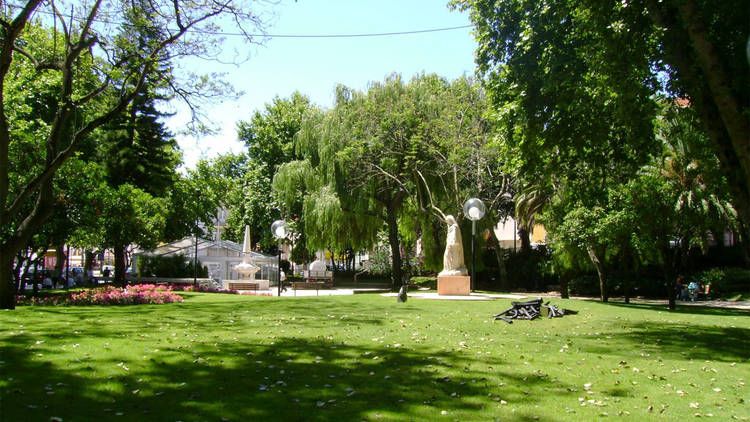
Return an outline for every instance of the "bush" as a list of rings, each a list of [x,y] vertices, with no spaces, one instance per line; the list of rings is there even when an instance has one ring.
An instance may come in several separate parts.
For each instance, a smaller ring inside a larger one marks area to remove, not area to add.
[[[412,278],[411,276],[410,283],[418,286],[419,287],[426,287],[432,289],[437,289],[437,277],[431,277],[417,276]]]
[[[584,274],[571,279],[568,284],[568,290],[570,295],[585,296],[598,296],[600,293],[598,277],[596,275]]]
[[[725,268],[713,268],[699,272],[692,276],[692,279],[704,285],[711,285],[710,290],[711,294],[720,296],[732,293],[747,291],[750,287],[750,270],[734,267],[727,267]]]
[[[547,285],[557,284],[557,279],[551,273],[551,268],[552,256],[548,249],[543,247],[526,252],[517,251],[519,252],[508,251],[507,257],[505,263],[507,273],[510,287],[537,291],[546,288]]]
[[[159,256],[141,255],[138,259],[138,276],[143,277],[185,278],[190,278],[194,276],[193,263],[191,258],[188,258],[184,255],[179,254],[171,256]],[[208,271],[198,260],[198,267],[197,278],[208,278]]]
[[[151,285],[141,285],[124,288],[107,287],[92,289],[86,289],[76,292],[72,292],[61,295],[34,297],[18,296],[17,305],[48,306],[71,306],[104,305],[112,306],[123,305],[154,304],[161,304],[179,302],[183,301],[182,297],[172,292],[168,287]]]
[[[285,272],[286,275],[291,274],[291,264],[289,260],[283,259],[282,259],[280,264],[281,270]]]

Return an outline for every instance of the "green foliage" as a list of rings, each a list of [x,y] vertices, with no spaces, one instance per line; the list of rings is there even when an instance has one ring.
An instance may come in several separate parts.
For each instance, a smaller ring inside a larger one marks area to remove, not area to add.
[[[419,287],[425,287],[433,290],[437,289],[437,278],[435,277],[416,276],[410,278],[410,284],[413,284]]]
[[[100,245],[105,248],[120,248],[134,243],[144,249],[154,249],[161,238],[166,222],[166,200],[154,197],[147,193],[129,184],[125,184],[115,188],[104,190],[100,199]]]
[[[365,93],[338,86],[336,107],[329,111],[311,110],[301,124],[296,147],[302,159],[281,165],[272,186],[289,208],[303,197],[301,220],[309,249],[360,249],[374,245],[383,226],[387,227],[392,267],[389,272],[400,284],[402,270],[412,271],[416,265],[400,254],[401,245],[413,245],[420,236],[428,257],[419,264],[435,270],[442,266],[442,236],[432,236],[433,231],[445,229],[437,210],[448,209],[457,216],[474,180],[485,171],[476,170],[473,151],[486,143],[489,124],[482,118],[486,105],[481,91],[473,80],[464,77],[450,82],[436,75],[416,75],[407,82],[395,73],[381,82],[372,82]]]
[[[278,201],[272,187],[272,182],[277,172],[282,170],[286,164],[300,158],[295,152],[294,138],[300,129],[304,117],[314,109],[308,98],[297,92],[288,98],[275,98],[265,106],[265,110],[255,112],[248,121],[238,122],[238,136],[248,147],[247,155],[228,155],[203,165],[212,169],[214,177],[224,181],[226,196],[223,201],[230,213],[227,223],[226,238],[240,241],[246,225],[250,225],[253,242],[259,244],[263,250],[274,250],[278,245],[269,230],[273,221],[280,218],[300,221],[302,217],[302,199],[305,191],[296,191],[303,186],[299,183],[288,190],[289,194],[284,201]],[[295,232],[296,242],[306,247],[306,237],[303,225],[297,225]]]
[[[228,91],[218,77],[197,76],[185,68],[176,69],[174,59],[188,57],[211,57],[220,53],[221,25],[232,24],[245,35],[263,23],[254,4],[238,0],[219,3],[207,1],[185,3],[160,1],[101,2],[52,5],[48,2],[33,1],[19,5],[5,4],[0,20],[3,30],[0,60],[0,151],[0,198],[4,210],[0,216],[0,308],[13,308],[13,284],[10,279],[13,257],[30,243],[32,238],[55,212],[58,195],[54,188],[55,178],[64,164],[78,153],[84,162],[95,158],[103,136],[99,131],[125,113],[130,113],[130,124],[122,128],[129,134],[121,138],[134,143],[128,148],[110,148],[112,163],[131,163],[109,172],[114,184],[136,184],[153,193],[161,194],[170,186],[175,165],[179,160],[173,139],[169,146],[162,142],[167,136],[155,122],[156,110],[147,103],[156,98],[168,99],[175,95],[186,102],[193,118],[187,127],[194,130],[201,127],[201,102],[226,95]],[[102,198],[102,202],[118,203],[114,208],[128,208],[121,198],[126,195],[136,196],[142,210],[148,201],[137,192],[121,192]],[[150,224],[144,216],[157,214],[150,210],[133,219],[147,230],[156,230],[160,224]],[[132,233],[113,242],[140,237],[139,243],[148,244],[152,241]],[[138,137],[132,136],[137,126]],[[133,173],[119,172],[124,168]]]
[[[224,205],[223,200],[225,191],[224,185],[216,180],[205,167],[203,162],[199,162],[195,170],[188,170],[187,175],[177,175],[173,185],[167,196],[168,208],[164,211],[168,214],[163,237],[163,241],[173,241],[189,236],[209,236],[208,230],[199,227],[201,223],[210,230],[218,209]]]
[[[300,129],[301,123],[304,117],[313,106],[307,97],[298,92],[294,92],[289,98],[275,97],[271,102],[266,104],[264,111],[256,111],[249,121],[239,121],[238,126],[238,139],[245,142],[248,149],[248,159],[256,165],[263,165],[266,179],[270,182],[281,164],[291,161],[299,157],[295,152],[294,139]]]
[[[106,169],[108,182],[115,186],[126,183],[139,187],[156,196],[165,196],[175,183],[177,166],[181,163],[181,154],[176,141],[165,127],[161,119],[167,115],[157,111],[154,97],[156,94],[145,91],[138,94],[127,111],[111,122],[102,132],[100,145],[97,151],[97,159]]]
[[[722,268],[713,268],[699,272],[689,277],[690,280],[696,281],[703,285],[710,285],[710,292],[712,296],[725,296],[731,293],[742,292],[746,292],[750,287],[750,270],[744,268],[728,267]]]
[[[194,277],[195,273],[192,259],[181,254],[168,256],[139,255],[137,262],[138,277],[154,277],[177,278],[189,278]],[[208,278],[208,273],[207,267],[203,266],[199,259],[198,264],[197,278]]]
[[[750,155],[742,146],[750,136],[747,120],[748,78],[745,50],[749,9],[733,0],[719,6],[707,1],[613,2],[583,1],[542,2],[523,0],[496,2],[482,0],[454,0],[450,6],[470,11],[478,43],[477,58],[479,72],[494,106],[498,126],[497,147],[506,157],[505,168],[518,176],[515,212],[523,228],[541,220],[553,239],[558,266],[579,267],[587,254],[604,281],[613,262],[661,263],[669,280],[671,267],[686,265],[686,253],[693,244],[706,247],[708,238],[729,228],[748,238],[747,225],[737,225],[737,217],[750,222],[750,194],[748,190]],[[687,108],[658,104],[665,93],[671,97]],[[668,247],[673,238],[679,240],[679,251]]]
[[[368,262],[363,263],[364,267],[370,274],[378,276],[389,277],[391,276],[392,268],[392,261],[389,249],[385,243],[381,241],[380,243],[371,249]]]
[[[281,270],[285,272],[288,276],[291,275],[291,263],[289,260],[283,259],[281,261]]]

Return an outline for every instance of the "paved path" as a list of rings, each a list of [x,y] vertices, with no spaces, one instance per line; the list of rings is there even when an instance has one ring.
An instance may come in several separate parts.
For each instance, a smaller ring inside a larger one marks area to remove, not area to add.
[[[468,296],[459,296],[439,295],[435,292],[408,292],[409,298],[448,300],[475,300],[520,299],[540,297],[551,298],[560,298],[560,295],[556,293],[546,293],[534,292],[510,294],[496,294],[474,293]],[[677,306],[696,306],[746,310],[750,310],[750,301],[701,300],[696,302],[684,301],[677,301]],[[631,298],[630,303],[639,303],[661,305],[668,306],[668,300]],[[578,300],[582,300],[599,301],[599,298],[589,297],[572,296],[571,299]],[[624,298],[610,298],[610,302],[624,302]],[[397,293],[384,293],[383,296],[397,296]]]
[[[732,309],[750,310],[750,301],[737,301],[715,300],[701,300],[696,302],[684,301],[676,301],[677,306],[689,306],[708,307]],[[655,304],[667,306],[669,301],[665,299],[647,299],[631,298],[630,302],[634,303]],[[599,298],[589,297],[571,297],[572,299],[598,301],[600,300]],[[624,298],[610,298],[610,301],[615,302],[624,302]]]
[[[292,297],[327,296],[350,295],[357,293],[373,293],[382,292],[384,289],[370,288],[338,288],[313,290],[305,290],[301,289],[294,291],[291,287],[287,287],[286,291],[282,291],[281,297]],[[272,296],[277,296],[278,292],[277,288],[273,287],[268,290],[258,290],[257,293],[269,294]]]
[[[440,295],[436,292],[421,292],[417,291],[408,293],[409,298],[429,299],[436,300],[460,300],[469,301],[486,300],[509,299],[521,299],[529,297],[528,295],[510,294],[496,294],[472,293],[468,296],[462,295]],[[381,294],[381,296],[393,297],[397,296],[397,293],[392,293],[390,292]]]
[[[508,294],[480,293],[472,293],[468,296],[439,295],[433,291],[422,292],[418,291],[409,291],[408,298],[432,300],[460,300],[467,301],[509,299],[519,299],[539,297],[552,298],[560,298],[559,293],[549,293],[533,292]],[[398,294],[392,292],[382,293],[383,289],[373,288],[335,288],[331,289],[309,290],[296,290],[296,297],[323,296],[350,295],[357,293],[376,293],[381,292],[381,296],[394,297]],[[750,310],[750,301],[703,300],[694,302],[684,301],[677,301],[678,306],[697,306],[732,309]],[[631,298],[631,303],[639,303],[661,305],[667,306],[668,300]],[[572,296],[571,299],[578,300],[600,301],[595,297]],[[288,287],[286,292],[282,292],[282,297],[295,297],[295,291]],[[259,291],[276,296],[277,290],[273,288],[267,291]],[[622,297],[610,298],[610,302],[625,302]]]

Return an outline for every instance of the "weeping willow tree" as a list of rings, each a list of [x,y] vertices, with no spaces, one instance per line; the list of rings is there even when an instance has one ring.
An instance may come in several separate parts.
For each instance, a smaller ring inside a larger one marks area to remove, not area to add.
[[[304,236],[296,242],[309,253],[324,249],[340,251],[350,248],[357,250],[372,246],[382,225],[381,221],[370,213],[365,205],[349,199],[346,205],[342,205],[340,192],[345,192],[344,187],[339,182],[341,178],[336,161],[336,152],[340,143],[340,116],[314,108],[310,108],[296,137],[296,152],[305,159],[291,161],[280,166],[273,182],[273,189],[283,204],[290,208],[301,208],[298,224]]]
[[[286,201],[294,200],[293,196],[304,191],[304,230],[308,237],[308,247],[367,247],[374,244],[378,230],[386,227],[390,249],[392,288],[398,288],[402,281],[403,270],[399,220],[403,213],[404,204],[414,191],[413,173],[416,157],[423,155],[422,148],[429,108],[420,107],[425,90],[419,88],[419,76],[407,84],[397,75],[392,75],[381,83],[372,83],[367,92],[358,92],[342,86],[337,88],[335,107],[331,110],[310,112],[297,137],[297,150],[305,159],[301,162],[289,163],[281,167],[274,181],[274,187]],[[429,76],[430,80],[440,84],[440,78]]]
[[[485,164],[474,151],[486,144],[488,128],[481,118],[486,108],[484,99],[471,78],[460,78],[452,82],[435,75],[417,75],[407,82],[395,74],[380,82],[372,82],[365,93],[341,86],[337,88],[335,108],[327,111],[310,110],[296,137],[297,154],[305,159],[282,165],[274,180],[274,188],[287,205],[303,198],[304,229],[308,248],[350,247],[363,248],[375,245],[378,231],[385,229],[391,257],[391,276],[394,289],[402,283],[404,246],[421,239],[428,269],[440,270],[445,227],[444,214],[460,215],[463,202],[484,188],[476,183],[486,178]]]

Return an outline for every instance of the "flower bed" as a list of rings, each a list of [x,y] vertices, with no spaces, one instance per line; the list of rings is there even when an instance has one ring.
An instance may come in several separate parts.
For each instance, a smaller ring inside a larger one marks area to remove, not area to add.
[[[109,286],[101,288],[88,289],[78,292],[48,296],[30,297],[17,295],[16,304],[20,306],[26,305],[41,306],[74,306],[97,305],[122,305],[157,304],[183,302],[183,297],[173,292],[178,291],[235,294],[266,296],[272,295],[266,292],[240,292],[236,290],[219,289],[188,285],[170,285],[138,284],[120,288]]]
[[[249,295],[266,296],[272,296],[272,294],[267,292],[250,292],[252,291],[241,292],[237,290],[222,289],[205,287],[203,286],[181,285],[169,285],[170,288],[175,291],[184,291],[197,292],[212,293],[235,294]]]
[[[124,289],[109,286],[103,288],[89,289],[64,295],[40,297],[33,297],[17,296],[17,305],[53,306],[55,305],[74,306],[97,305],[123,305],[156,304],[182,302],[183,298],[167,287],[151,285],[139,285],[135,286],[129,286]]]

